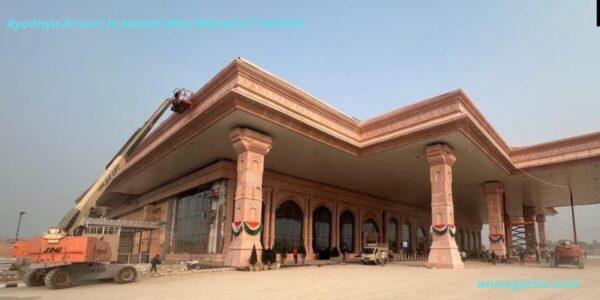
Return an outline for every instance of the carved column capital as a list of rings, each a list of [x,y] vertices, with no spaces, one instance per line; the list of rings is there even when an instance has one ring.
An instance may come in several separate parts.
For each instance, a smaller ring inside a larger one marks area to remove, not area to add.
[[[485,195],[501,195],[504,193],[504,189],[502,183],[495,181],[490,181],[485,183],[484,184],[484,191]]]
[[[440,144],[436,144],[428,145],[425,150],[427,159],[430,166],[445,164],[452,167],[456,160],[454,153],[452,148],[446,144]]]
[[[272,138],[268,136],[258,132],[252,130],[247,128],[236,128],[232,130],[229,136],[232,144],[237,154],[248,152],[256,153],[261,155],[265,155],[271,150],[272,146]]]

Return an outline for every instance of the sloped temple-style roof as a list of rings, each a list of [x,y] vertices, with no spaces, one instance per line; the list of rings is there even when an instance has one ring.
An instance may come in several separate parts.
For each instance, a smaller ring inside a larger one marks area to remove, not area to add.
[[[273,148],[264,161],[267,170],[363,193],[385,199],[423,208],[431,206],[429,172],[424,150],[426,145],[441,142],[452,146],[457,158],[453,171],[453,191],[458,216],[477,209],[485,219],[485,201],[482,184],[488,181],[503,182],[507,203],[507,212],[511,215],[521,215],[522,206],[534,206],[538,214],[547,214],[550,207],[569,205],[568,185],[572,188],[576,204],[600,203],[600,132],[526,147],[509,147],[462,90],[452,91],[361,122],[342,113],[298,88],[242,58],[237,58],[192,96],[193,106],[184,114],[173,114],[146,138],[108,188],[108,192],[100,201],[101,205],[114,206],[121,200],[145,194],[219,160],[235,161],[236,157],[228,137],[229,132],[235,127],[247,127],[273,137]]]

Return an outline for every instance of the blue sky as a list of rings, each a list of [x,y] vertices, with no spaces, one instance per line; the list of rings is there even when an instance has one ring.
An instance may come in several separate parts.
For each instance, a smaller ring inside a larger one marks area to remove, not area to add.
[[[13,237],[18,210],[27,211],[23,234],[39,233],[58,220],[72,205],[74,200],[100,173],[105,165],[131,133],[176,86],[196,90],[235,57],[242,56],[298,86],[349,115],[363,119],[457,88],[463,88],[508,143],[515,146],[531,144],[599,130],[600,88],[597,72],[600,68],[600,29],[595,26],[595,0],[571,1],[369,1],[221,1],[129,1],[6,1],[0,9],[0,139],[2,143],[0,150],[0,239]],[[107,30],[97,31],[57,30],[46,32],[35,30],[15,32],[5,26],[9,19],[29,20],[35,18],[50,19],[198,19],[294,19],[303,21],[302,29]],[[582,228],[593,228],[579,234],[588,239],[600,239],[600,223],[594,216],[600,210],[582,209]],[[552,224],[550,238],[567,237],[568,215]]]

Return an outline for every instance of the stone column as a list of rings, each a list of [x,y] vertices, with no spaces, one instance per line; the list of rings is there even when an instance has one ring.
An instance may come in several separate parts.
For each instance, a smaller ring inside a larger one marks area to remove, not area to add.
[[[486,182],[484,185],[484,189],[488,210],[488,221],[490,237],[495,238],[502,237],[502,239],[496,242],[490,241],[489,252],[495,252],[497,256],[507,255],[505,241],[506,236],[505,229],[503,222],[502,206],[504,193],[503,185],[499,182]]]
[[[270,150],[272,146],[272,139],[268,136],[262,134],[245,128],[236,128],[231,132],[230,137],[233,147],[238,156],[237,161],[237,180],[234,205],[234,221],[253,222],[260,222],[262,211],[262,203],[263,199],[262,184],[264,165],[264,157]],[[242,232],[233,238],[225,261],[227,265],[238,267],[247,266],[253,245],[257,250],[261,250],[260,234],[255,235],[251,235],[242,230]]]
[[[341,254],[341,249],[339,241],[339,221],[338,208],[338,204],[337,200],[335,200],[333,205],[332,214],[331,235],[332,239],[331,244],[332,242],[332,248],[337,247]]]
[[[361,253],[359,252],[362,251],[363,244],[362,243],[362,224],[361,209],[359,206],[356,211],[357,211],[356,220],[357,224],[356,237],[357,235],[355,249],[357,253]]]
[[[543,251],[547,250],[546,238],[545,227],[545,215],[537,215],[536,217],[536,221],[538,225],[538,232],[539,238],[538,236],[539,242],[539,251]]]
[[[512,225],[512,218],[510,217],[506,218],[504,218],[505,224],[505,232],[507,233],[505,237],[506,241],[506,245],[507,251],[509,251],[510,252],[513,247]]]
[[[265,247],[270,248],[272,247],[271,240],[271,216],[270,218],[271,207],[273,200],[272,198],[271,200],[271,189],[263,191],[265,192],[263,198],[265,202],[266,200],[265,207],[265,211],[262,212],[263,216],[264,223],[263,226],[263,243]]]
[[[269,227],[270,235],[270,247],[273,248],[275,244],[275,237],[276,217],[276,209],[275,205],[274,192],[271,198],[271,206],[267,216],[268,217],[270,218],[270,229]]]
[[[452,167],[456,159],[451,148],[447,145],[443,144],[435,144],[426,147],[426,154],[430,169],[431,192],[432,222],[433,225],[450,225],[454,226],[454,218],[452,188]],[[463,269],[464,265],[461,260],[455,240],[450,234],[449,229],[442,235],[433,234],[432,243],[427,265],[431,267],[454,269]]]
[[[416,219],[412,218],[411,217],[410,236],[410,250],[412,255],[415,255],[417,251],[417,229],[418,227]]]
[[[536,252],[538,244],[537,243],[535,224],[535,207],[524,207],[523,212],[525,224],[525,236],[526,248],[528,252]]]
[[[303,220],[303,242],[305,245],[308,255],[313,256],[315,252],[314,252],[312,240],[312,206],[310,201],[308,197],[305,200],[305,206],[303,212],[304,213]]]

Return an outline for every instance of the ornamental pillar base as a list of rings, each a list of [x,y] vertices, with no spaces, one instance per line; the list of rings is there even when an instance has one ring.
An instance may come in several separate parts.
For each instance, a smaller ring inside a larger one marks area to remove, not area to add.
[[[430,267],[444,269],[464,269],[464,264],[461,259],[455,240],[447,234],[440,236],[434,236],[434,240],[431,246],[428,258],[427,266]]]
[[[246,232],[241,232],[239,236],[234,239],[229,248],[225,260],[225,265],[236,267],[244,267],[249,265],[249,261],[251,254],[253,246],[255,246],[257,251],[257,257],[260,262],[262,247],[259,239],[259,235],[253,236],[248,235]]]

